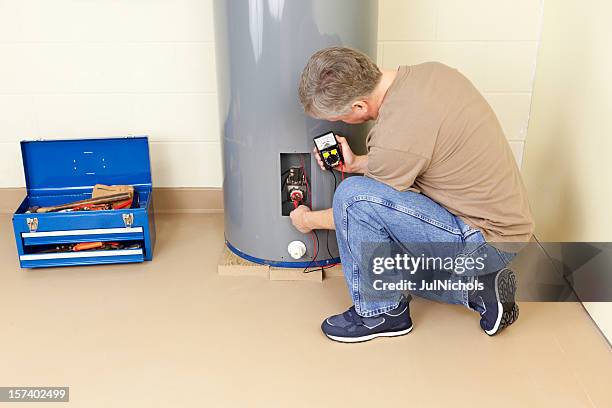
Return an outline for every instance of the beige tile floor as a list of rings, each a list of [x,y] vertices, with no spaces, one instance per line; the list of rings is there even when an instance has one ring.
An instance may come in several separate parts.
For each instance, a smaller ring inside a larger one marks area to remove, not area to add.
[[[522,303],[520,320],[501,335],[490,339],[479,330],[477,316],[463,308],[416,299],[411,305],[415,329],[407,336],[347,346],[326,340],[319,330],[319,322],[330,314],[344,310],[350,304],[342,279],[329,279],[323,282],[272,282],[259,278],[219,277],[215,268],[223,243],[222,219],[220,215],[158,215],[158,242],[154,262],[146,264],[22,270],[18,267],[10,224],[10,215],[0,215],[0,260],[0,386],[70,385],[71,403],[52,406],[90,407],[254,407],[398,406],[509,407],[612,407],[612,352],[578,303]]]

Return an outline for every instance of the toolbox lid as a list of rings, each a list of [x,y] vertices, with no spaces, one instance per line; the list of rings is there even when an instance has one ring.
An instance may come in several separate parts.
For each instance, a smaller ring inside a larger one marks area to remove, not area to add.
[[[152,185],[148,139],[145,135],[134,137],[79,139],[22,141],[21,147],[26,185],[28,191],[58,190],[74,188],[88,188],[100,183],[110,185],[124,184],[135,185]]]

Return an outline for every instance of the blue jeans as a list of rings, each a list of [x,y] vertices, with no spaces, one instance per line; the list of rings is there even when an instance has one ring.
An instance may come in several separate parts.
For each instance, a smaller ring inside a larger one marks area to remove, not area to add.
[[[484,256],[487,260],[485,269],[460,274],[445,270],[435,271],[437,278],[458,282],[474,281],[475,277],[497,272],[508,264],[515,254],[507,253],[487,244],[481,232],[470,227],[443,207],[424,195],[409,191],[400,192],[385,184],[364,176],[354,176],[346,179],[338,187],[333,200],[333,213],[339,250],[346,282],[357,313],[364,317],[376,316],[396,308],[404,292],[399,290],[385,291],[384,296],[376,295],[364,283],[364,275],[372,272],[363,270],[368,261],[362,249],[369,244],[410,246],[415,243],[427,252],[422,255],[433,257],[437,256],[466,257]],[[468,306],[468,290],[426,290],[409,292],[432,300]]]

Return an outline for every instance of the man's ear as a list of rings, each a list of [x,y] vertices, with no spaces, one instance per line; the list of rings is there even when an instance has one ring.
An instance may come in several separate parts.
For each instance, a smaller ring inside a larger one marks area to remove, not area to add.
[[[352,103],[351,108],[354,113],[366,113],[368,109],[368,105],[367,101],[361,100],[359,100]]]

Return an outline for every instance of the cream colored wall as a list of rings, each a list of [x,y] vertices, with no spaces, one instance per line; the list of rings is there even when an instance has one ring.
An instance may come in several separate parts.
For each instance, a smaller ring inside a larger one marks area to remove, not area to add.
[[[543,241],[612,241],[612,161],[610,157],[612,150],[612,53],[611,49],[612,31],[609,20],[612,13],[612,3],[604,1],[590,1],[587,8],[584,1],[575,0],[549,1],[545,2],[542,41],[539,56],[523,172],[537,226],[537,233]],[[612,342],[612,303],[586,303],[585,305],[600,327]]]
[[[0,0],[0,187],[24,186],[18,141],[22,139],[79,137],[150,134],[154,182],[156,186],[200,186],[217,187],[221,185],[221,169],[214,54],[214,36],[211,0],[137,0],[119,1],[97,0]]]
[[[403,64],[414,64],[426,61],[436,60],[457,68],[470,78],[484,95],[497,113],[520,167],[530,108],[532,87],[541,22],[542,0],[380,0],[378,63],[386,68],[394,68]]]
[[[23,139],[80,137],[143,134],[150,134],[154,182],[157,187],[220,187],[222,179],[214,61],[212,0],[131,0],[123,2],[102,0],[0,0],[0,187],[16,187],[24,185],[18,141]],[[386,67],[438,60],[458,68],[468,75],[485,94],[500,118],[520,164],[529,109],[540,17],[540,0],[380,0],[379,61]]]

